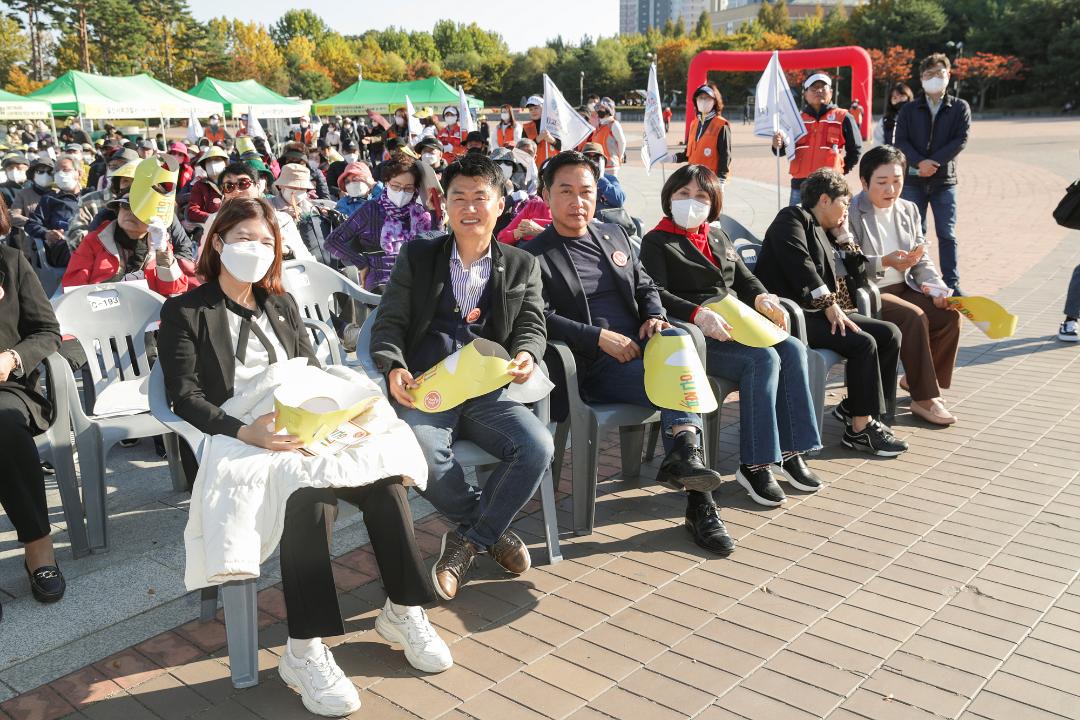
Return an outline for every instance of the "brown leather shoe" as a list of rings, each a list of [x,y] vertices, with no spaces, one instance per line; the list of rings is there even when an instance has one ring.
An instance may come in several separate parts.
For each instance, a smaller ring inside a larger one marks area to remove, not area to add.
[[[431,574],[435,591],[444,600],[452,600],[465,581],[465,577],[475,561],[476,549],[467,539],[455,532],[449,531],[443,534],[440,556],[432,567]]]
[[[513,531],[507,530],[502,534],[494,545],[489,548],[490,555],[499,565],[512,574],[520,575],[531,568],[531,557],[528,549],[520,538]]]

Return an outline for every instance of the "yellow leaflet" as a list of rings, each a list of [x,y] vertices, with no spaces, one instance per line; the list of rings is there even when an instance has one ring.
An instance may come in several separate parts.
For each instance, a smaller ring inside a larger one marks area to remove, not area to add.
[[[300,439],[306,445],[317,443],[346,422],[372,408],[381,396],[368,393],[363,387],[314,367],[305,366],[302,371],[274,391],[274,404],[278,413],[276,424],[278,430],[283,428]]]
[[[451,409],[470,399],[489,393],[507,384],[511,379],[508,369],[510,358],[506,351],[498,344],[482,338],[478,338],[416,378],[418,387],[410,392],[417,408],[426,412],[433,413]]]
[[[710,413],[718,406],[692,338],[687,332],[679,330],[677,334],[667,335],[655,334],[646,345],[644,354],[645,382],[646,393],[650,401],[658,407],[697,413]]]
[[[737,342],[752,347],[770,347],[788,338],[788,333],[776,325],[767,318],[743,303],[734,294],[730,293],[722,298],[714,298],[707,301],[704,306],[720,315],[732,328],[731,336]]]
[[[989,298],[981,296],[960,296],[947,298],[949,305],[957,310],[980,329],[988,337],[992,339],[999,339],[1011,337],[1015,334],[1018,317],[1008,312],[1005,308],[995,301]]]

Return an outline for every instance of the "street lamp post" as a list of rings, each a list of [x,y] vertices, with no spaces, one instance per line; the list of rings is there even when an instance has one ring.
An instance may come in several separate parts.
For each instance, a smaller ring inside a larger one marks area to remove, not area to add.
[[[579,83],[579,107],[584,105],[583,96],[583,87],[585,72],[580,70]]]
[[[954,65],[959,59],[963,58],[964,45],[963,41],[948,41],[945,46],[946,46],[947,50],[953,51],[953,61]],[[962,80],[957,80],[956,85],[956,93],[957,97],[960,97],[961,87]]]

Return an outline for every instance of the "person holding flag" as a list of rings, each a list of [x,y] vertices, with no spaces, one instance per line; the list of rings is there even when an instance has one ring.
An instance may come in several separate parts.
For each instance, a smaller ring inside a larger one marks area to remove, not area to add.
[[[832,103],[833,89],[831,76],[822,71],[814,71],[803,81],[803,96],[806,103],[801,112],[801,118],[806,128],[807,133],[795,141],[790,164],[791,183],[790,206],[799,204],[801,197],[800,189],[803,182],[812,172],[821,168],[829,168],[843,175],[851,171],[858,163],[862,148],[861,136],[854,115]],[[782,129],[773,133],[772,151],[777,155],[787,152],[787,139]]]
[[[452,162],[458,157],[465,154],[462,138],[462,128],[459,122],[459,109],[453,106],[447,106],[443,112],[443,123],[437,127],[436,138],[442,143],[444,155],[448,162]]]
[[[522,127],[516,120],[514,116],[514,109],[508,103],[500,107],[500,122],[496,125],[495,134],[496,145],[501,148],[514,149],[516,142],[522,137]]]
[[[606,163],[606,173],[612,176],[617,176],[625,152],[626,142],[622,127],[615,116],[615,102],[609,98],[603,98],[596,108],[598,126],[592,133],[591,142],[597,144],[602,148]]]
[[[697,113],[690,126],[686,151],[675,155],[676,162],[705,166],[716,174],[721,184],[725,183],[730,173],[731,159],[731,130],[729,124],[722,116],[723,102],[722,97],[716,85],[710,82],[700,86],[694,93],[694,106]]]
[[[530,115],[530,119],[522,123],[522,136],[534,142],[537,146],[535,157],[537,169],[541,169],[548,157],[555,155],[562,149],[562,144],[549,130],[542,129],[543,121],[544,98],[534,95],[528,98],[526,102],[526,109]]]

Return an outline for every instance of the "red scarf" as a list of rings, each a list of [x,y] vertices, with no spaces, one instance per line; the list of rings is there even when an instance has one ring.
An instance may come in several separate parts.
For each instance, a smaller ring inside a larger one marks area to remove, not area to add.
[[[682,228],[676,224],[669,218],[665,217],[658,224],[655,229],[656,230],[678,235],[682,235],[686,237],[712,264],[717,265],[709,245],[708,232],[708,224],[703,224],[696,230],[693,231]]]

